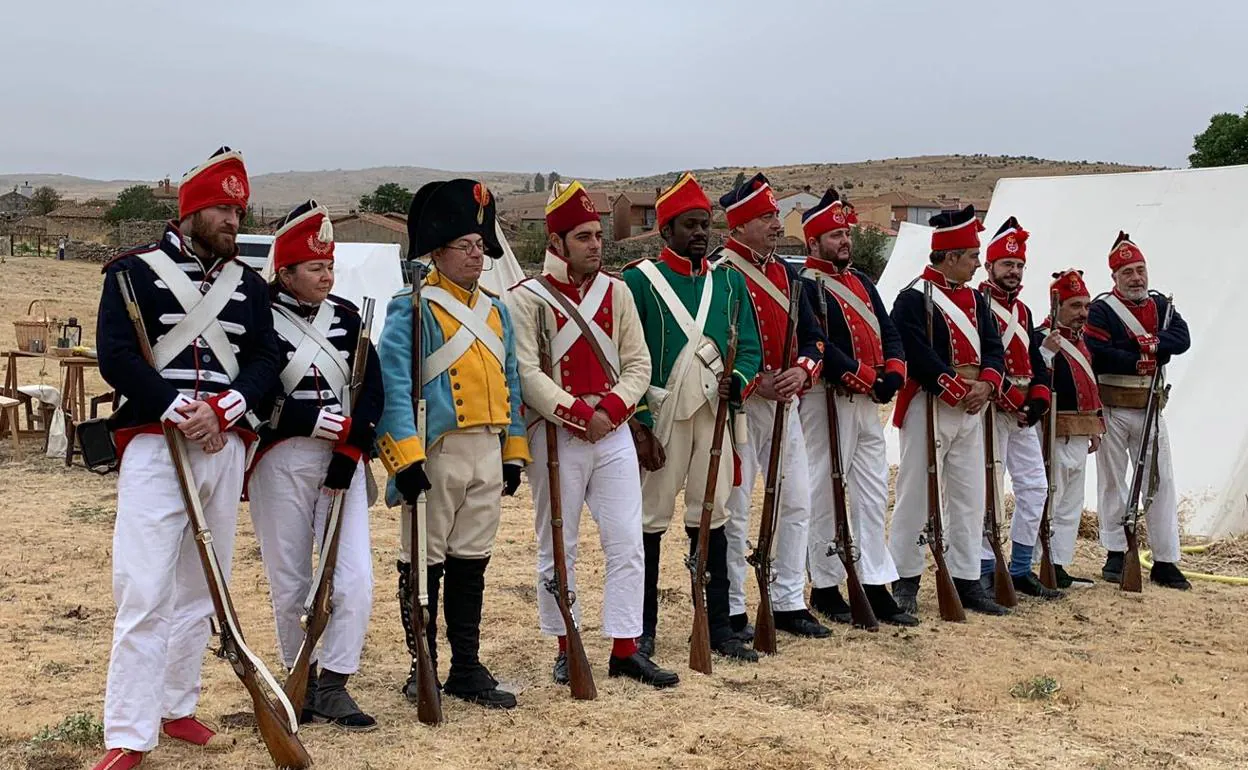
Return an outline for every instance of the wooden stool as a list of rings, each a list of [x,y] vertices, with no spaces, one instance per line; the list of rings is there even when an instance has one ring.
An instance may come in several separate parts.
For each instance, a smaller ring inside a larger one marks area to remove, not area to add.
[[[4,396],[0,396],[0,412],[6,416],[13,443],[15,456],[20,453],[19,424],[19,411],[22,402],[17,399]]]

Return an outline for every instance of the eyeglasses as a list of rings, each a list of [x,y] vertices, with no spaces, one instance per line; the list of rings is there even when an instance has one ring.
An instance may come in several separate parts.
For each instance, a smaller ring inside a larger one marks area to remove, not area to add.
[[[480,252],[483,256],[485,246],[484,241],[458,241],[446,246],[447,249],[462,252],[468,256],[475,252]]]

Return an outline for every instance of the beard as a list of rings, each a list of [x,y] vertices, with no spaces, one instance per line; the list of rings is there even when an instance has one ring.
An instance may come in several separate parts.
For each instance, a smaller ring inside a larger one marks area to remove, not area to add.
[[[198,243],[209,251],[212,257],[218,260],[233,257],[236,252],[236,243],[237,233],[234,229],[227,227],[213,227],[197,214],[192,219],[190,236]]]

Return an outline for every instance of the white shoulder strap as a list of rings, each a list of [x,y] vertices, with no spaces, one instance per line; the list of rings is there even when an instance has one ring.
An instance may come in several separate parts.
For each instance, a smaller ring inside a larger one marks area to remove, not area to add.
[[[471,348],[474,340],[480,340],[501,366],[506,362],[503,339],[489,327],[487,322],[493,305],[491,299],[483,293],[477,293],[475,305],[470,308],[445,290],[436,286],[423,287],[421,294],[424,298],[440,307],[460,323],[460,327],[453,336],[437,349],[425,356],[423,376],[423,384],[430,383],[448,369]],[[419,312],[419,308],[415,308],[413,312]]]
[[[1023,330],[1019,316],[1021,315],[1021,304],[1016,302],[1012,308],[1008,309],[991,296],[987,296],[991,310],[1004,326],[1001,334],[1004,348],[1009,348],[1013,340],[1017,338],[1022,341],[1024,348],[1029,347],[1029,343]]]
[[[586,327],[590,330],[617,377],[620,372],[619,352],[616,344],[594,319],[600,308],[611,285],[610,277],[599,271],[591,285],[589,290],[578,305],[574,306],[569,302],[561,302],[536,280],[526,281],[522,285],[541,299],[553,309],[566,313],[570,310],[578,314]],[[557,360],[563,357],[581,335],[581,324],[573,322],[564,325],[553,338],[551,346],[552,359]]]
[[[677,323],[685,334],[688,344],[700,341],[708,317],[713,291],[712,267],[708,268],[701,295],[696,320],[690,313],[656,265],[649,259],[638,263],[638,268],[646,276]]]
[[[931,291],[933,302],[942,312],[949,324],[968,340],[977,358],[982,358],[979,333],[969,317],[939,286],[932,284]]]
[[[872,308],[846,285],[834,277],[819,271],[808,269],[803,273],[807,277],[814,277],[820,286],[825,288],[856,313],[873,331],[878,339],[882,336],[879,320]]]
[[[1063,336],[1059,336],[1059,344],[1062,351],[1069,361],[1075,362],[1085,371],[1089,378],[1095,381],[1096,379],[1091,363],[1079,348],[1079,347]]]
[[[231,380],[238,375],[239,365],[231,344],[218,318],[242,280],[245,268],[239,261],[232,261],[223,269],[206,294],[202,294],[186,274],[162,251],[157,249],[139,255],[167,286],[183,309],[185,314],[181,320],[152,347],[157,370],[162,370],[179,354],[201,336],[221,362]]]
[[[752,282],[762,287],[767,295],[780,306],[787,316],[790,301],[789,297],[749,260],[730,250],[725,260],[736,268]]]
[[[337,350],[325,335],[332,323],[335,313],[331,302],[323,301],[310,324],[292,311],[280,305],[274,305],[274,324],[276,332],[296,346],[295,353],[279,375],[285,392],[289,396],[314,364],[341,401],[351,374]]]
[[[1105,298],[1105,302],[1124,324],[1134,337],[1148,336],[1149,332],[1145,329],[1138,319],[1130,311],[1117,295],[1110,293]]]

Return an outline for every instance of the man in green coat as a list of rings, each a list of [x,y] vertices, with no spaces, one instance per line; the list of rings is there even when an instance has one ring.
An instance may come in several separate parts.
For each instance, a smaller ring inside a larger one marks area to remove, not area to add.
[[[658,575],[661,538],[669,526],[678,493],[684,490],[686,534],[696,543],[719,399],[726,398],[738,409],[757,373],[761,362],[760,340],[744,278],[733,271],[712,269],[708,257],[711,203],[692,175],[686,174],[656,201],[658,225],[666,246],[657,259],[633,262],[621,274],[634,296],[652,361],[651,385],[637,415],[639,460],[647,471],[643,479],[643,533],[646,567],[641,648],[646,655],[653,654],[657,627]],[[707,560],[709,576],[706,595],[712,649],[725,657],[754,662],[758,654],[732,632],[729,618],[726,519],[725,505],[734,481],[734,463],[719,462]],[[730,328],[735,323],[738,339],[733,371],[724,371]]]

